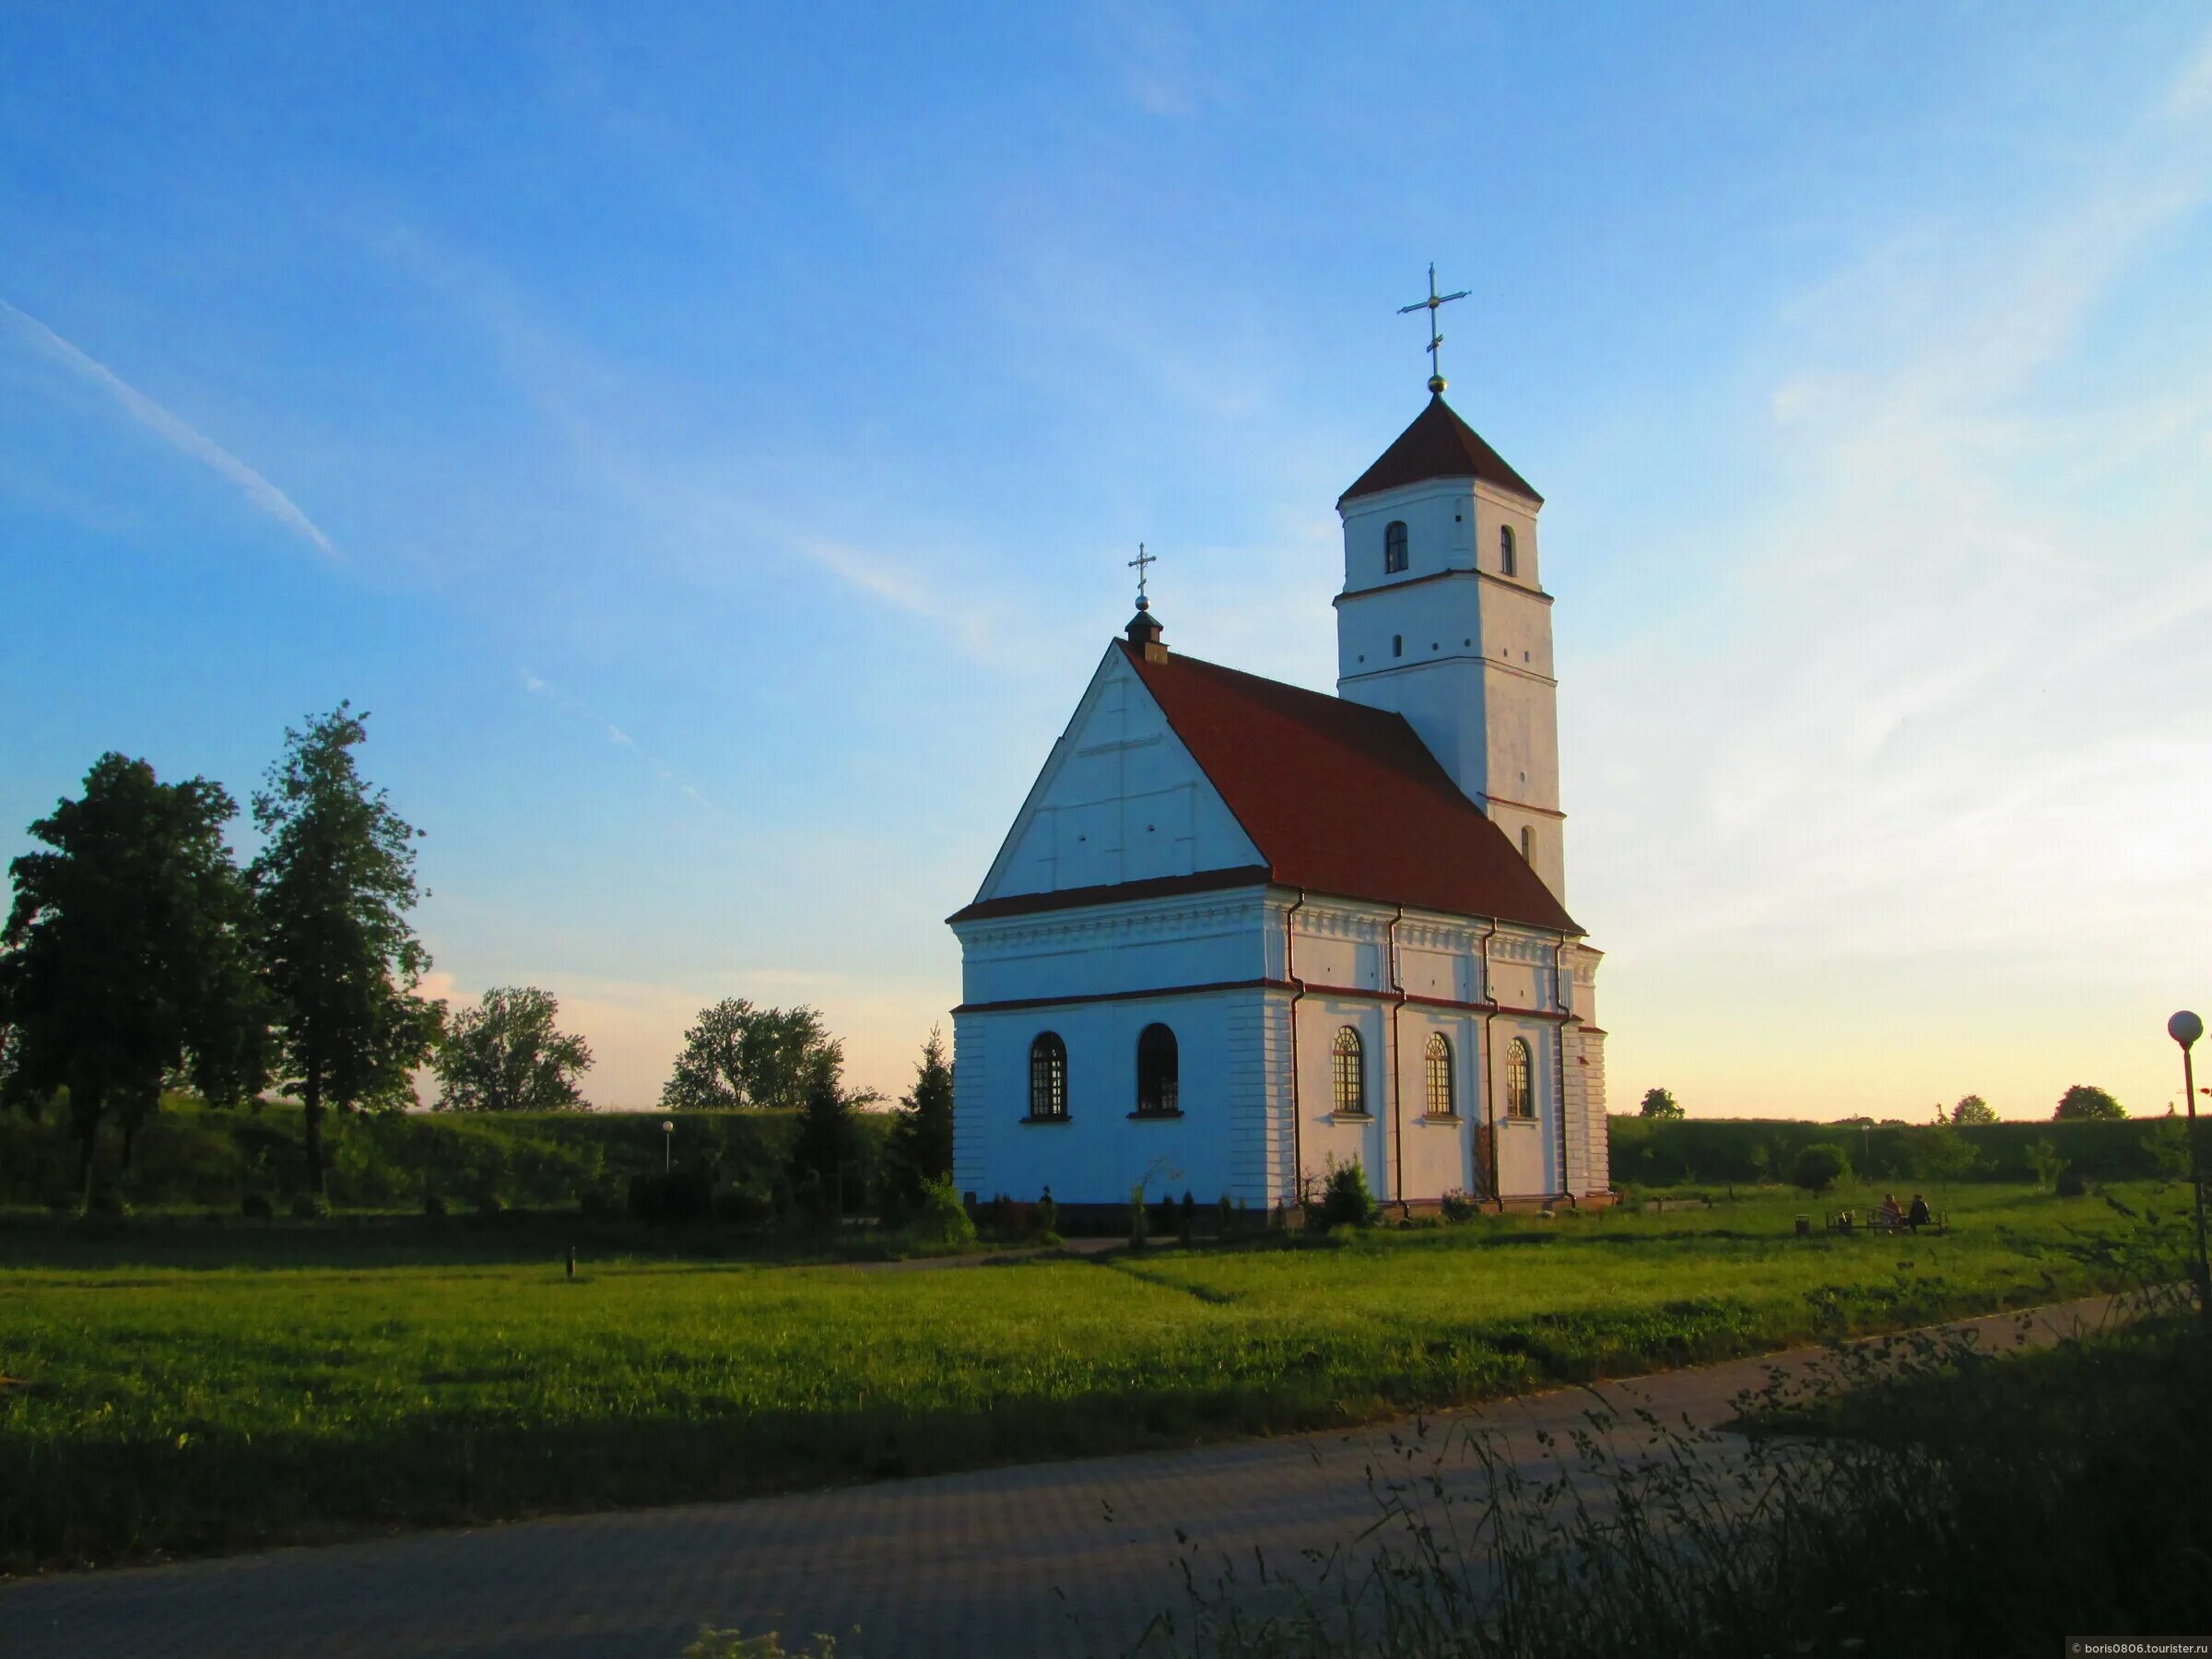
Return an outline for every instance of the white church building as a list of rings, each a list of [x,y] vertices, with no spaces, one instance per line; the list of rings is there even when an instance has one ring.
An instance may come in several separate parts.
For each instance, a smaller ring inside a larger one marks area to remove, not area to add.
[[[972,901],[948,919],[963,950],[963,1002],[955,1011],[955,1187],[972,1195],[1124,1207],[1140,1182],[1151,1200],[1185,1192],[1292,1220],[1335,1163],[1356,1159],[1385,1208],[1420,1211],[1452,1192],[1501,1204],[1604,1200],[1609,1189],[1603,1042],[1593,997],[1599,957],[1567,910],[1549,596],[1541,585],[1537,493],[1446,405],[1437,379],[1430,404],[1340,499],[1346,579],[1336,598],[1339,678],[1333,697],[1192,658],[1171,648],[1143,594],[1124,636],[1111,641]]]

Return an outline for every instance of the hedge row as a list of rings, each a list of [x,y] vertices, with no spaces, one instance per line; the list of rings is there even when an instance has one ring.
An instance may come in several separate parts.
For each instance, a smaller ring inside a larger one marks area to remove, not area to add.
[[[1626,1115],[1610,1118],[1613,1184],[1656,1185],[1781,1179],[1798,1148],[1820,1141],[1841,1147],[1856,1172],[1868,1178],[1907,1180],[1916,1177],[1928,1126],[1894,1124],[1862,1126],[1787,1120],[1690,1119],[1658,1120]],[[2009,1122],[1964,1127],[1959,1132],[1981,1159],[1967,1179],[2020,1182],[2036,1179],[2030,1148],[2047,1139],[2069,1166],[2087,1176],[2109,1180],[2150,1178],[2160,1174],[2160,1144],[2175,1142],[2175,1128],[2161,1117],[2112,1122]]]
[[[574,1204],[594,1195],[621,1206],[631,1176],[658,1174],[670,1149],[678,1163],[711,1164],[722,1182],[767,1193],[785,1160],[796,1126],[796,1113],[745,1112],[660,1113],[578,1112],[527,1114],[370,1113],[325,1121],[331,1200],[341,1207],[413,1208],[432,1194],[463,1205],[493,1197],[508,1206],[542,1207]],[[300,1109],[273,1103],[256,1110],[218,1111],[185,1097],[172,1097],[136,1135],[130,1172],[119,1175],[120,1137],[105,1133],[100,1142],[100,1182],[135,1205],[236,1207],[249,1193],[284,1200],[306,1188]],[[0,1205],[39,1205],[67,1201],[76,1191],[77,1147],[63,1122],[0,1113]],[[864,1167],[855,1173],[860,1188],[873,1187],[889,1122],[887,1113],[857,1113]],[[664,1121],[677,1124],[672,1138],[664,1136]]]

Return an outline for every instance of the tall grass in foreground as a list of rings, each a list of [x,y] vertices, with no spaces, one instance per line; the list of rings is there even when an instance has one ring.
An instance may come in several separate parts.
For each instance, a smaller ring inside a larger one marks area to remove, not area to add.
[[[1159,1618],[1136,1653],[1157,1659],[1643,1659],[1653,1655],[2050,1654],[2065,1636],[2203,1632],[2212,1622],[2212,1338],[2180,1293],[2183,1232],[2164,1216],[2142,1231],[2116,1241],[2077,1249],[2141,1280],[2136,1320],[2043,1351],[2000,1359],[1961,1335],[1920,1334],[1834,1349],[1817,1373],[1743,1398],[1757,1432],[1746,1438],[1599,1409],[1531,1476],[1495,1433],[1414,1434],[1400,1444],[1397,1466],[1370,1470],[1378,1514],[1366,1535],[1283,1577],[1226,1551],[1214,1568],[1195,1547],[1185,1562],[1186,1603]]]

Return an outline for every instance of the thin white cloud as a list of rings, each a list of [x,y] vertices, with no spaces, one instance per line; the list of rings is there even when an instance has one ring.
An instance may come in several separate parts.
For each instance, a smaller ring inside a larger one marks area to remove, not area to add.
[[[112,396],[127,414],[180,452],[198,461],[241,488],[254,505],[329,557],[337,558],[337,550],[322,529],[280,489],[256,470],[32,316],[1,298],[0,307],[36,345],[75,372]]]
[[[2171,86],[2163,107],[2168,118],[2177,121],[2185,121],[2212,110],[2212,33],[2207,33]]]
[[[710,811],[719,810],[698,788],[679,775],[655,754],[643,747],[630,735],[585,704],[526,668],[520,670],[521,682],[528,694],[544,699],[572,717],[600,731],[611,744],[637,755],[653,771],[657,781]]]

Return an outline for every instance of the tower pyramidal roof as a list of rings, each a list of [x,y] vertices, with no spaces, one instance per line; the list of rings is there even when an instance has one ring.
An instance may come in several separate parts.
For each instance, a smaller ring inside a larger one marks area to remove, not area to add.
[[[1432,395],[1427,406],[1340,498],[1341,502],[1432,479],[1471,477],[1515,492],[1541,504],[1543,498],[1478,434],[1450,407],[1440,393]]]

